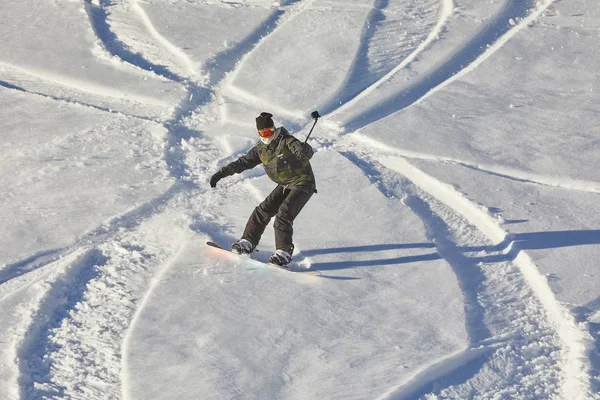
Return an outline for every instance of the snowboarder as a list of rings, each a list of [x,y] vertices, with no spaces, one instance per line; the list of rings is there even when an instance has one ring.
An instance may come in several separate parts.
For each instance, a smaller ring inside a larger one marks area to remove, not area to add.
[[[294,248],[292,237],[293,233],[293,222],[316,190],[315,178],[309,161],[314,153],[312,148],[309,144],[301,142],[289,133],[283,126],[276,128],[272,119],[272,114],[263,111],[256,119],[256,125],[260,141],[244,155],[221,169],[210,178],[210,187],[215,188],[218,181],[223,178],[253,168],[262,163],[269,178],[278,185],[254,210],[247,223],[241,239],[232,244],[232,251],[241,254],[251,253],[257,246],[263,233],[271,218],[275,216],[275,220],[273,225],[275,233],[276,251],[270,258],[269,262],[281,266],[285,266],[290,263]]]

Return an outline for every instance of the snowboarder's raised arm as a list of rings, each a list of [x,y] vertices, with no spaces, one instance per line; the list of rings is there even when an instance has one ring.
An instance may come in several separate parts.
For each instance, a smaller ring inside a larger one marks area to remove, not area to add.
[[[220,170],[211,177],[210,182],[210,186],[214,188],[219,180],[225,177],[232,175],[236,173],[240,173],[246,170],[251,169],[262,163],[255,145],[243,156],[239,158],[235,161],[227,165]]]
[[[287,145],[290,151],[300,160],[308,160],[312,158],[314,151],[312,147],[307,143],[302,142],[294,137],[290,137],[287,142]]]
[[[221,171],[223,173],[223,177],[232,175],[236,173],[240,173],[247,170],[255,167],[261,163],[258,152],[256,146],[254,146],[243,156],[242,156],[235,161],[222,168]]]

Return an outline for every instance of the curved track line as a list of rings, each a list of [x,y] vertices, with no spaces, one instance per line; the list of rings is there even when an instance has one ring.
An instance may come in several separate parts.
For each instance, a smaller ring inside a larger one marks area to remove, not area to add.
[[[337,108],[333,108],[332,104],[321,107],[327,112],[327,108],[333,110],[326,115],[329,117],[333,117],[338,114],[345,111],[354,105],[362,99],[366,97],[384,83],[388,81],[397,73],[415,60],[419,54],[429,47],[434,41],[438,39],[449,17],[452,15],[454,7],[453,0],[440,0],[440,14],[436,24],[427,37],[421,44],[398,65],[385,75],[358,94],[353,98]]]
[[[173,177],[179,181],[187,179],[189,173],[185,158],[185,153],[182,149],[182,142],[200,136],[200,133],[185,126],[185,119],[200,107],[210,104],[214,99],[223,80],[228,77],[229,72],[232,76],[239,69],[243,59],[255,49],[264,39],[276,29],[278,21],[288,11],[275,10],[265,19],[265,23],[253,31],[244,39],[240,41],[232,48],[226,49],[207,60],[200,69],[202,76],[202,82],[196,83],[190,80],[185,80],[187,92],[175,109],[173,115],[164,125],[169,134],[165,151],[165,160]],[[162,37],[153,26],[148,16],[144,13],[146,25],[158,35]],[[165,39],[162,43],[173,50],[173,46]],[[210,71],[217,66],[221,69],[217,71]],[[143,12],[139,5],[139,9]]]
[[[584,192],[600,194],[600,183],[596,182],[573,179],[566,177],[559,177],[547,176],[497,165],[488,165],[469,162],[453,158],[422,153],[402,149],[389,146],[369,137],[357,132],[355,132],[349,135],[349,139],[379,150],[387,154],[400,156],[404,158],[454,164],[478,171],[505,178],[517,181],[570,190],[575,190]]]
[[[541,15],[553,1],[547,0],[532,10],[520,0],[510,0],[500,14],[452,56],[429,73],[410,86],[393,94],[353,116],[343,124],[347,131],[353,131],[414,105],[467,73],[472,71],[504,45],[511,38]],[[521,20],[518,24],[513,25],[515,20]]]
[[[86,285],[96,274],[95,266],[100,265],[107,260],[96,250],[89,250],[70,265],[65,265],[57,278],[53,280],[48,291],[41,300],[38,309],[32,317],[32,321],[24,338],[18,349],[20,374],[19,383],[22,398],[33,399],[40,399],[62,395],[63,388],[50,386],[52,371],[52,362],[43,356],[52,346],[53,329],[59,327],[64,319],[68,317],[68,311],[76,306],[81,299]]]
[[[6,89],[13,90],[21,91],[22,92],[27,93],[29,92],[25,89],[21,87],[17,86],[5,81],[0,80],[0,87],[2,87]]]
[[[290,4],[285,6],[286,10],[279,14],[280,19],[284,14],[292,14],[283,22],[286,23],[290,21],[300,12],[304,10],[308,6],[301,0],[294,0],[289,3]],[[252,54],[249,52],[242,57],[237,64],[236,68],[230,73],[227,81],[229,82],[233,81],[239,72],[242,68],[248,58]],[[280,28],[282,24],[278,24],[269,30],[268,34],[261,38],[257,43],[253,50],[257,48],[267,39],[269,35],[273,34]],[[311,4],[316,0],[309,0]]]
[[[199,77],[199,64],[192,61],[185,52],[170,42],[156,30],[151,20],[143,9],[139,4],[138,0],[133,0],[132,3],[133,8],[138,14],[146,27],[152,36],[176,57],[177,57],[187,70],[191,77]]]
[[[545,276],[541,274],[529,256],[520,250],[513,262],[520,270],[525,279],[543,306],[550,320],[553,324],[562,343],[565,380],[562,387],[565,399],[591,399],[590,366],[583,360],[589,360],[588,352],[593,346],[591,338],[585,329],[581,328],[573,316],[559,303],[551,289]],[[506,240],[508,235],[487,213],[449,185],[445,184],[426,174],[410,164],[403,158],[382,156],[377,159],[382,165],[395,171],[406,177],[430,195],[455,211],[472,223],[495,243],[500,243]]]
[[[102,47],[110,54],[133,66],[175,82],[182,82],[184,79],[173,73],[163,66],[154,64],[144,58],[141,54],[130,51],[128,46],[119,40],[116,34],[112,32],[109,24],[107,20],[107,14],[105,7],[110,4],[108,0],[98,0],[99,5],[92,2],[95,0],[85,0],[85,8],[93,30],[99,40]]]
[[[131,340],[131,335],[142,313],[154,290],[160,282],[161,278],[178,259],[182,252],[193,239],[191,237],[187,240],[182,241],[181,245],[170,261],[166,263],[154,274],[150,284],[146,292],[139,301],[123,339],[121,347],[121,390],[122,400],[128,400],[130,397],[129,378],[126,366],[128,363],[128,351],[129,343]]]
[[[305,121],[305,115],[301,111],[289,110],[275,103],[265,100],[231,84],[228,84],[226,88],[223,89],[224,94],[234,95],[238,99],[242,99],[248,103],[265,108],[267,108],[279,115],[287,118],[295,122]]]
[[[422,97],[418,100],[423,100],[433,94],[440,90],[474,70],[509,41],[513,37],[528,25],[532,23],[544,13],[553,2],[555,0],[546,0],[537,4],[536,8],[525,18],[520,21],[514,28],[510,30],[500,37],[484,52],[465,68],[459,71],[448,79],[430,90]]]
[[[358,147],[343,155],[362,169],[372,182],[384,195],[393,200],[400,199],[423,222],[428,239],[435,244],[438,253],[454,271],[463,296],[464,311],[469,350],[450,359],[442,358],[433,364],[423,368],[411,379],[406,379],[383,395],[388,400],[406,400],[425,397],[446,388],[453,393],[449,398],[466,398],[466,392],[478,393],[481,398],[496,397],[511,393],[520,398],[527,397],[527,393],[536,393],[542,397],[561,392],[562,371],[561,354],[562,344],[557,338],[555,327],[545,316],[544,309],[514,261],[517,255],[510,251],[504,253],[504,246],[490,246],[490,238],[462,215],[418,188],[415,183],[400,174],[390,174],[381,163],[381,154],[362,147]],[[502,365],[525,365],[533,362],[540,367],[537,371],[533,370],[524,375],[511,373],[498,375],[492,371]],[[492,384],[479,382],[483,376],[498,382]],[[532,346],[539,347],[540,353],[534,354],[528,350]],[[470,350],[488,349],[475,355]],[[538,360],[540,354],[545,356]]]
[[[208,77],[207,85],[213,85],[223,80],[228,72],[233,76],[237,74],[246,57],[260,45],[263,39],[270,36],[278,26],[282,17],[291,11],[281,8],[277,8],[269,12],[271,13],[251,32],[243,39],[238,41],[231,47],[224,50],[212,57],[204,63],[203,69]],[[286,8],[294,10],[294,6]]]
[[[299,112],[295,111],[287,110],[274,104],[268,102],[243,90],[232,85],[232,83],[252,53],[268,39],[272,35],[276,33],[282,27],[284,23],[288,23],[308,7],[308,5],[315,2],[312,0],[307,4],[299,0],[292,0],[285,7],[285,11],[280,10],[276,11],[277,18],[273,20],[273,18],[269,18],[269,31],[257,41],[255,46],[248,52],[241,57],[232,71],[222,85],[221,95],[225,97],[228,93],[237,95],[243,98],[251,104],[265,104],[272,108],[282,115],[287,115],[294,123],[298,120],[304,121],[305,119]],[[283,23],[277,24],[276,22],[286,14],[290,14]]]
[[[106,107],[103,107],[92,104],[74,100],[64,97],[50,95],[38,92],[31,91],[4,81],[0,81],[0,87],[11,90],[19,91],[19,92],[34,96],[39,96],[46,99],[63,103],[76,105],[93,109],[97,111],[126,116],[127,117],[156,123],[160,123],[160,121],[147,117],[130,114],[126,113]]]
[[[399,389],[395,389],[378,398],[378,400],[407,400],[414,399],[416,395],[425,384],[432,383],[441,378],[453,372],[458,368],[484,357],[495,348],[492,347],[480,347],[461,350],[447,356],[431,365],[427,365],[420,368],[402,382]]]
[[[171,105],[167,102],[158,98],[133,94],[116,88],[104,86],[99,84],[83,81],[66,77],[43,71],[40,71],[33,68],[26,68],[20,67],[0,61],[0,68],[5,68],[14,70],[22,74],[29,75],[41,80],[78,91],[92,94],[104,97],[115,98],[120,100],[131,101],[146,105],[161,106],[159,107],[167,108]]]
[[[111,219],[95,229],[79,237],[76,242],[65,247],[42,251],[5,265],[0,270],[0,285],[40,269],[83,248],[92,248],[113,240],[116,235],[123,233],[123,230],[133,231],[144,221],[157,213],[162,206],[184,190],[195,187],[193,184],[179,182],[170,187],[165,193],[137,207]]]

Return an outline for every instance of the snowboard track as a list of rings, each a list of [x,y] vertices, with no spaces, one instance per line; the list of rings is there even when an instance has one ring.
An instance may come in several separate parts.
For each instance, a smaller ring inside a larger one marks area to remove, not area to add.
[[[390,79],[401,70],[409,66],[417,57],[437,40],[442,32],[453,10],[453,2],[450,0],[440,0],[440,8],[438,20],[425,39],[404,59],[397,65],[384,75],[361,90],[352,92],[348,92],[344,89],[345,85],[342,85],[338,92],[333,94],[321,107],[323,114],[332,117],[346,110],[368,95]],[[385,20],[383,13],[389,4],[389,0],[382,1],[376,0],[372,11],[369,16],[364,28],[361,43],[344,84],[360,74],[360,71],[367,62],[370,38],[374,36],[380,26],[377,26]]]
[[[145,116],[137,115],[117,110],[107,107],[100,106],[82,101],[75,100],[62,96],[57,96],[26,89],[22,87],[15,85],[5,81],[0,81],[0,87],[10,90],[16,91],[33,96],[37,96],[61,103],[72,105],[80,106],[102,112],[113,114],[126,116],[127,117],[144,121],[159,123],[156,119],[150,118]]]
[[[501,166],[489,164],[481,164],[444,156],[423,153],[392,147],[382,143],[358,132],[355,132],[348,135],[352,141],[360,142],[383,153],[400,157],[411,160],[415,160],[456,165],[465,168],[491,175],[520,182],[556,188],[600,194],[600,183],[591,181],[577,180],[565,177],[548,176]]]
[[[407,96],[413,88],[401,92],[385,103],[383,113],[379,108],[362,113],[343,125],[346,130],[351,132],[414,104],[472,70],[499,48],[518,31],[535,20],[552,2],[547,1],[527,16],[530,7],[518,8],[514,2],[508,5],[496,20],[473,39],[448,62],[441,65],[434,73],[423,78],[422,82],[434,82],[421,87],[414,96]],[[562,348],[562,371],[565,381],[561,389],[564,398],[590,398],[591,390],[589,365],[582,364],[582,359],[589,359],[589,334],[585,329],[581,329],[571,315],[560,304],[555,298],[544,277],[540,274],[532,260],[515,245],[508,247],[504,254],[487,257],[487,261],[496,260],[507,260],[517,266],[530,289],[539,300],[560,339]],[[549,183],[547,179],[525,174],[509,174],[454,160],[450,160],[460,165],[507,178],[569,189],[596,192],[595,184],[587,182],[565,183],[554,180]],[[495,243],[510,242],[508,234],[488,225],[495,224],[493,220],[482,220],[474,223],[480,230],[482,225],[487,225],[481,231]],[[407,204],[423,221],[432,220],[425,217],[428,203],[419,196],[407,196]],[[470,204],[465,215],[465,208],[459,207],[459,214],[473,223],[473,210],[478,207]],[[390,398],[404,398],[407,393],[415,394],[413,381],[410,392],[400,388]],[[511,9],[521,10],[518,16],[522,21],[513,28],[509,28],[515,16]],[[423,183],[406,173],[406,167],[398,171],[420,187]],[[476,52],[474,57],[466,57],[478,47],[483,50]],[[439,201],[444,202],[443,196],[434,196]],[[411,98],[405,104],[401,103],[407,97]],[[456,211],[452,204],[445,204]],[[427,182],[426,186],[431,187],[431,182]],[[432,231],[430,222],[428,232]],[[422,175],[426,175],[411,166]],[[416,385],[421,388],[426,385]],[[403,150],[393,149],[399,152]]]
[[[80,304],[85,304],[89,283],[102,276],[98,269],[110,261],[100,249],[111,243],[116,244],[116,236],[124,234],[123,230],[133,231],[143,222],[161,213],[169,202],[186,192],[201,197],[204,190],[195,193],[196,184],[186,180],[188,172],[181,146],[182,142],[193,137],[199,137],[197,132],[186,127],[184,120],[194,111],[210,103],[215,95],[213,91],[147,61],[139,54],[127,51],[127,49],[110,30],[106,19],[108,14],[103,8],[111,4],[102,0],[99,7],[86,0],[86,9],[95,32],[107,51],[138,68],[156,73],[163,77],[186,85],[187,93],[175,110],[171,119],[165,122],[151,121],[162,124],[168,131],[165,159],[172,176],[176,181],[166,193],[112,220],[80,238],[71,246],[41,252],[10,264],[2,272],[0,284],[17,279],[30,272],[38,270],[82,249],[88,248],[87,253],[70,266],[63,267],[62,274],[51,283],[39,305],[37,313],[32,315],[26,338],[19,346],[20,361],[18,365],[20,369],[19,387],[22,397],[36,399],[51,396],[66,397],[67,387],[58,385],[52,381],[57,367],[47,356],[60,350],[52,340],[56,330],[73,316]],[[216,65],[221,61],[231,68],[213,76],[214,81],[210,86],[217,86],[220,80],[237,67],[246,52],[250,52],[270,33],[278,26],[278,20],[290,10],[279,10],[272,13],[266,30],[257,29],[235,48],[208,61],[207,65]],[[47,95],[39,94],[47,98],[90,107],[102,111],[109,111],[104,108]],[[32,94],[37,94],[3,81],[0,86]],[[83,378],[76,390],[86,392],[87,383]],[[156,281],[154,282],[140,301],[140,309]],[[124,331],[122,340],[127,343],[127,333]],[[292,0],[289,9],[295,11]],[[162,271],[168,270],[168,261]],[[130,315],[131,321],[135,320],[135,315]],[[128,398],[125,391],[122,398]],[[73,343],[62,344],[68,347]],[[100,398],[102,393],[96,393]]]
[[[392,400],[416,398],[431,393],[440,393],[444,388],[466,386],[486,369],[489,363],[496,363],[508,354],[523,364],[531,363],[534,358],[526,352],[527,347],[537,343],[543,343],[549,361],[555,359],[560,347],[555,338],[554,330],[546,324],[542,307],[538,303],[533,310],[527,299],[533,297],[532,292],[520,299],[507,294],[498,299],[498,284],[507,277],[512,281],[511,285],[527,287],[526,282],[517,274],[518,268],[502,256],[486,261],[491,266],[484,268],[480,266],[490,254],[481,255],[482,249],[488,248],[492,254],[498,251],[489,244],[489,239],[459,213],[419,189],[413,181],[403,178],[390,177],[387,169],[377,162],[377,158],[367,151],[358,150],[359,154],[350,152],[342,154],[365,172],[366,176],[390,199],[399,199],[417,215],[423,223],[429,238],[436,244],[438,252],[453,270],[464,297],[464,308],[468,341],[468,348],[417,372],[398,387],[387,393],[384,398]],[[493,318],[490,305],[495,303],[502,304],[496,307],[499,315],[523,316],[520,321],[521,327],[507,328],[512,323],[502,318]],[[512,383],[524,396],[530,389],[525,382],[518,382],[514,375],[504,381]],[[554,382],[558,382],[559,368],[551,363],[547,367],[555,377]],[[471,251],[464,251],[466,243],[479,244]],[[550,396],[560,388],[554,387],[547,389],[546,395]],[[502,380],[495,384],[502,389]],[[537,332],[533,336],[523,332]],[[490,397],[492,393],[479,392]],[[506,271],[498,275],[497,270]]]
[[[38,270],[60,259],[76,252],[80,249],[96,247],[104,243],[113,241],[117,235],[126,231],[131,232],[138,228],[140,224],[163,210],[165,206],[181,193],[196,186],[192,183],[186,182],[177,182],[163,194],[121,215],[114,217],[99,227],[79,237],[73,244],[60,248],[45,250],[5,265],[0,271],[0,285],[19,278],[27,274]]]
[[[111,0],[100,0],[98,5],[92,3],[92,0],[85,0],[85,9],[92,28],[96,36],[105,49],[108,53],[133,66],[133,67],[148,71],[172,81],[182,83],[184,82],[184,78],[171,71],[166,66],[155,64],[144,58],[141,54],[131,51],[127,45],[118,39],[117,35],[111,30],[108,20],[107,8],[111,5]]]
[[[60,326],[64,319],[69,318],[69,313],[83,298],[87,283],[98,275],[95,267],[104,264],[108,260],[97,250],[93,249],[88,251],[74,263],[64,269],[60,275],[51,283],[49,289],[40,303],[36,314],[32,315],[32,322],[18,351],[19,357],[20,376],[19,381],[22,398],[33,399],[42,399],[51,396],[63,396],[65,388],[50,385],[52,364],[45,355],[57,349],[57,344],[52,342],[53,331]]]
[[[346,130],[354,131],[406,108],[424,99],[429,93],[443,85],[447,85],[449,81],[459,74],[472,69],[468,66],[475,65],[477,60],[489,57],[498,48],[493,48],[494,43],[501,42],[501,38],[509,33],[513,34],[525,26],[523,22],[514,27],[511,22],[516,20],[529,21],[530,10],[533,5],[532,1],[511,0],[507,2],[503,10],[494,18],[487,23],[483,29],[445,61],[411,85],[386,99],[363,111],[353,115],[351,119],[344,123]],[[384,78],[389,79],[391,75]]]
[[[401,174],[435,201],[428,200],[422,195],[407,194],[407,205],[425,221],[425,226],[431,226],[431,217],[424,218],[428,213],[426,205],[439,202],[472,225],[474,230],[481,232],[487,240],[492,242],[492,247],[483,243],[476,247],[463,247],[462,251],[493,251],[475,259],[479,263],[510,263],[519,271],[519,280],[539,303],[539,315],[544,315],[559,341],[561,354],[560,361],[564,382],[562,386],[562,394],[564,398],[584,399],[592,398],[590,364],[582,360],[589,360],[593,344],[590,336],[585,327],[580,326],[572,315],[557,300],[551,290],[546,279],[539,271],[531,259],[520,249],[518,244],[483,210],[451,187],[440,182],[409,164],[406,160],[399,158],[390,159],[383,156],[378,157],[361,153],[361,157],[372,157],[386,168]],[[535,324],[535,312],[529,316]],[[441,221],[448,221],[448,217],[442,217]],[[368,173],[372,174],[371,168]]]

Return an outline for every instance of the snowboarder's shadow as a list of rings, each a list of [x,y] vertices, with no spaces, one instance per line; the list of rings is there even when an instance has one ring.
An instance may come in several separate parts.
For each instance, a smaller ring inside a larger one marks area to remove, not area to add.
[[[580,230],[578,231],[549,231],[523,233],[508,235],[504,241],[495,245],[467,247],[455,247],[454,252],[475,263],[491,263],[507,261],[513,261],[521,250],[534,250],[600,244],[600,230]],[[354,260],[314,262],[312,268],[320,270],[338,270],[361,267],[395,265],[423,261],[429,261],[438,260],[442,258],[437,252],[435,243],[403,243],[399,244],[385,244],[327,248],[304,250],[299,253],[299,257],[308,257],[339,253],[364,253],[410,249],[434,249],[434,252],[425,254],[401,256],[389,258],[380,258],[368,260]]]
[[[429,261],[441,259],[441,256],[436,252],[419,255],[402,256],[389,258],[380,258],[368,260],[355,260],[322,262],[315,262],[310,266],[317,270],[337,270],[361,267],[381,266],[402,264],[423,261]],[[436,247],[434,243],[401,243],[397,244],[389,244],[369,245],[342,247],[326,248],[306,250],[301,251],[297,256],[299,258],[338,253],[365,253],[385,251],[409,249],[432,248]]]
[[[537,250],[577,246],[600,244],[600,230],[573,230],[571,231],[552,231],[530,232],[506,235],[508,236],[502,242],[492,246],[458,247],[457,249],[463,253],[489,253],[481,256],[469,258],[477,262],[490,263],[508,261],[513,261],[521,251],[532,250]]]

